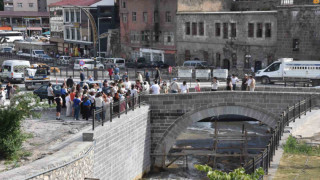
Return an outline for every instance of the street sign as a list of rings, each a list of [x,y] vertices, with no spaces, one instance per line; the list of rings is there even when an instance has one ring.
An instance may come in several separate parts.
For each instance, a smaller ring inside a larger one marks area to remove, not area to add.
[[[85,63],[82,59],[79,63],[80,66],[84,66],[85,64]]]

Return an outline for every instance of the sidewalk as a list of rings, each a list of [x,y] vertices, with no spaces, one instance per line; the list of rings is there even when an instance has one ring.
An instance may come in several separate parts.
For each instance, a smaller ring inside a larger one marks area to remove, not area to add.
[[[276,174],[281,159],[284,152],[282,148],[282,146],[286,141],[290,135],[292,135],[298,138],[311,138],[317,135],[317,133],[319,137],[320,129],[320,109],[316,108],[314,108],[311,112],[307,112],[307,116],[302,116],[301,119],[296,119],[295,123],[291,122],[289,126],[285,128],[285,131],[280,142],[280,145],[276,151],[274,158],[273,156],[273,161],[269,164],[271,164],[268,175],[265,175],[264,178],[266,180],[272,180]],[[317,142],[320,143],[320,138],[318,139],[314,139],[313,142]]]

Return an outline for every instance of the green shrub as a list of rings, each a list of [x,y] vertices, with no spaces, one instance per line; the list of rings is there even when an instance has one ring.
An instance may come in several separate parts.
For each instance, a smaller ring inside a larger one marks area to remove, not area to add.
[[[205,172],[207,173],[207,177],[211,180],[257,180],[262,176],[264,175],[264,170],[261,168],[256,169],[254,173],[250,174],[246,174],[244,168],[240,168],[236,169],[232,172],[228,173],[217,170],[213,170],[212,168],[207,165],[195,165],[195,168],[200,171]]]
[[[306,144],[306,142],[299,142],[297,139],[290,135],[283,147],[285,153],[298,154],[315,155],[320,155],[320,148],[318,147],[313,147],[310,145]]]
[[[40,116],[32,110],[37,107],[41,107],[39,98],[31,93],[21,93],[16,95],[12,98],[8,107],[1,107],[0,110],[0,158],[11,159],[16,159],[19,154],[18,152],[21,150],[22,144],[25,139],[31,136],[30,134],[24,134],[21,129],[21,124],[25,117],[32,116],[30,115],[36,116]]]

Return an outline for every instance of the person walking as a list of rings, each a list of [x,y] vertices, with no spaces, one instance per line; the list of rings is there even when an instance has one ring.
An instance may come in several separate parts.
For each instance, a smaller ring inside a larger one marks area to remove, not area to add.
[[[236,74],[232,74],[231,80],[232,82],[232,88],[235,92],[236,88],[236,83],[239,82],[238,76],[237,78],[235,75]]]
[[[150,86],[150,73],[146,68],[145,73],[145,81],[147,81]]]
[[[218,77],[214,77],[211,84],[211,91],[217,91],[219,87],[219,82],[217,78]]]
[[[230,76],[227,77],[226,86],[226,90],[230,90],[231,92],[232,88],[232,81]]]
[[[256,82],[252,75],[249,76],[250,84],[248,84],[249,88],[249,89],[252,93],[255,89]]]
[[[201,92],[200,81],[201,80],[197,79],[196,80],[195,92]]]
[[[73,101],[74,115],[75,120],[79,120],[80,108],[81,101],[78,94],[76,94],[74,99]]]
[[[74,82],[71,76],[67,79],[66,83],[68,88],[72,88],[74,84]]]
[[[85,76],[82,70],[80,72],[80,79],[82,83],[85,79]]]
[[[110,80],[112,80],[113,70],[113,68],[111,67],[108,68],[108,73]]]
[[[153,85],[152,85],[150,89],[151,89],[151,93],[154,94],[160,94],[160,86],[158,84],[157,80],[155,80]]]
[[[62,103],[62,99],[60,95],[61,94],[57,94],[55,99],[56,107],[56,120],[61,120],[60,116],[61,114]]]
[[[141,72],[137,72],[137,81],[138,79],[141,84],[143,82],[143,78]]]
[[[128,79],[128,73],[126,72],[122,75],[122,79],[124,83],[127,77]]]
[[[241,89],[242,91],[246,91],[247,89],[248,84],[247,83],[248,79],[248,75],[246,74],[245,74],[243,79],[242,80]]]
[[[48,102],[50,106],[52,102],[53,104],[54,102],[54,95],[55,97],[53,90],[52,85],[50,82],[47,89]]]
[[[6,95],[5,91],[3,90],[6,88],[2,87],[1,86],[0,93],[0,106],[4,106],[5,105]]]
[[[116,65],[114,69],[114,73],[116,74],[120,74],[120,70],[118,66]]]
[[[103,100],[102,95],[99,91],[99,93],[97,93],[95,97],[95,101],[93,102],[95,102],[95,106],[96,110],[97,111],[101,110],[103,107]],[[104,120],[104,111],[101,112],[103,113],[97,113],[96,118],[99,122],[101,117],[102,120]],[[102,117],[99,116],[102,114]]]
[[[158,67],[154,68],[156,69],[155,80],[159,81],[158,82],[158,83],[162,83],[160,82],[161,80],[161,75],[160,71]]]
[[[11,99],[11,93],[13,88],[10,82],[8,82],[6,86],[5,90],[7,90],[7,95],[8,99]]]
[[[186,81],[183,81],[183,84],[181,84],[180,89],[180,93],[189,93],[189,89]]]
[[[120,80],[120,77],[118,73],[115,73],[114,78],[115,82],[116,81]]]
[[[179,91],[179,86],[177,82],[176,83],[177,79],[178,78],[173,78],[173,81],[170,85],[170,92],[173,93],[178,93]]]

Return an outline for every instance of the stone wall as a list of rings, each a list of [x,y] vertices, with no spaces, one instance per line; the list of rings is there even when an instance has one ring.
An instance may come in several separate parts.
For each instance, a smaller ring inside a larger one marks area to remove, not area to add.
[[[314,93],[290,92],[259,92],[223,91],[219,92],[190,93],[188,94],[172,94],[150,95],[146,95],[141,99],[149,104],[150,104],[151,116],[151,146],[152,152],[154,151],[162,137],[166,134],[170,133],[169,127],[174,125],[179,127],[180,132],[184,130],[183,126],[180,127],[178,124],[175,124],[180,117],[188,113],[196,113],[197,110],[203,110],[217,108],[216,112],[220,115],[226,115],[225,113],[231,113],[235,115],[243,115],[257,119],[273,127],[280,115],[288,106],[298,102]],[[232,107],[232,112],[228,112],[228,106]],[[189,117],[183,117],[186,119],[186,124]],[[207,113],[207,117],[212,117],[211,115]],[[315,100],[314,98],[314,103],[318,103]],[[181,120],[182,124],[183,120]]]
[[[113,123],[108,123],[95,129],[94,134],[94,138],[96,142],[94,160],[94,177],[103,180],[112,179],[127,180],[140,178],[145,172],[149,171],[151,163],[150,162],[150,146],[151,142],[150,133],[149,106],[143,106],[141,107],[129,112],[127,115],[123,115],[119,118],[114,118]]]
[[[178,6],[177,11],[180,12],[210,12],[225,11],[229,11],[231,7],[231,0],[178,0]]]
[[[19,180],[23,179],[38,180],[52,180],[61,179],[76,180],[93,177],[94,151],[92,142],[73,142],[63,149],[51,155],[39,160],[33,162],[25,166],[20,167],[0,174],[0,180]]]

